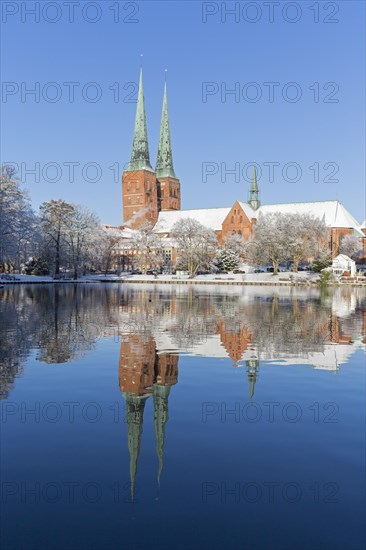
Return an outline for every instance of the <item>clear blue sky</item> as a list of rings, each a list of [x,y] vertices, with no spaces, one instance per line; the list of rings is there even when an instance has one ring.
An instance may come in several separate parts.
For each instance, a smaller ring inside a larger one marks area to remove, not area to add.
[[[246,200],[249,183],[241,175],[238,183],[234,175],[224,174],[221,165],[230,170],[238,163],[240,169],[255,160],[262,169],[261,196],[263,203],[340,199],[361,223],[365,215],[364,129],[365,5],[363,1],[327,2],[281,2],[274,7],[273,23],[266,2],[238,3],[240,11],[233,15],[224,12],[235,7],[235,2],[165,1],[120,2],[105,0],[101,2],[74,2],[74,23],[68,6],[64,1],[54,2],[2,2],[2,140],[1,161],[15,162],[29,169],[39,162],[39,177],[19,173],[30,193],[35,209],[44,199],[61,198],[86,205],[97,212],[102,222],[116,224],[122,221],[121,192],[121,172],[130,155],[136,103],[126,99],[136,99],[133,83],[137,83],[141,51],[144,55],[144,83],[151,162],[155,164],[163,90],[164,68],[168,68],[168,91],[175,170],[182,183],[182,208],[229,206],[237,199]],[[296,177],[295,168],[285,166],[296,162],[302,169],[299,181],[285,181]],[[39,103],[24,91],[40,86]],[[39,20],[25,11],[24,4],[30,11],[37,3],[40,9]],[[274,169],[274,181],[270,181],[269,168],[262,163],[280,163]],[[202,91],[206,81],[213,92],[203,102]],[[208,168],[217,173],[203,177],[203,163],[214,163]],[[76,82],[74,103],[69,101],[71,86],[64,82]],[[220,95],[227,89],[238,88],[241,96]],[[269,101],[269,82],[276,82],[273,102]],[[301,92],[301,99],[296,102],[285,101],[286,88],[289,98]],[[57,171],[47,163],[58,163],[60,180],[51,183]],[[67,163],[77,163],[73,182]],[[97,102],[90,102],[97,89],[103,94]],[[319,163],[319,182],[316,181],[314,163]],[[91,167],[86,163],[98,163],[99,174]],[[256,102],[249,101],[257,93],[263,96]],[[333,165],[340,167],[332,178]],[[117,86],[120,91],[119,102],[115,97]],[[60,101],[51,102],[58,92]],[[285,87],[290,82],[295,82],[296,86]],[[205,17],[207,11],[217,12]]]

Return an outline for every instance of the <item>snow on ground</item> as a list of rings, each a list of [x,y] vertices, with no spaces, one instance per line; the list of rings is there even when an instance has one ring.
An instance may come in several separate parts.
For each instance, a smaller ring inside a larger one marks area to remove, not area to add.
[[[15,279],[0,278],[0,285],[19,283],[58,283],[56,284],[75,282],[116,282],[120,281],[137,282],[169,282],[176,283],[188,281],[193,283],[197,282],[204,283],[233,283],[246,284],[244,283],[287,284],[293,282],[317,281],[319,277],[317,273],[303,272],[296,273],[288,272],[282,272],[275,276],[271,273],[231,274],[219,274],[199,275],[190,280],[187,275],[159,275],[156,277],[152,275],[141,275],[121,274],[120,276],[110,274],[106,275],[89,275],[79,278],[75,281],[72,279],[65,279],[55,280],[49,276],[38,276],[15,274],[10,276]]]

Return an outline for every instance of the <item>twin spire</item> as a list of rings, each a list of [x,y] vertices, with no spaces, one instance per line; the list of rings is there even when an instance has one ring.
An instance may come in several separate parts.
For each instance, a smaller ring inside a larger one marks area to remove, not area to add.
[[[142,69],[141,67],[140,74],[138,96],[136,112],[133,142],[131,159],[126,171],[134,171],[143,170],[154,171],[150,162],[145,107],[143,86]],[[172,148],[171,144],[167,94],[167,87],[165,82],[159,141],[156,168],[156,173],[157,177],[171,177],[176,178],[173,165]]]

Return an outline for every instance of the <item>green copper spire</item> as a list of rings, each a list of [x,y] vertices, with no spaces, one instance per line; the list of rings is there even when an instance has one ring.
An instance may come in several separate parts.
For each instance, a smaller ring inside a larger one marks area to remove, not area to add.
[[[136,111],[135,124],[131,159],[127,169],[127,171],[135,171],[144,169],[146,170],[153,171],[150,162],[148,145],[148,141],[146,119],[144,100],[144,96],[142,74],[142,69],[141,67],[140,75],[137,106]]]
[[[125,393],[123,394],[126,399],[126,418],[128,437],[128,446],[130,457],[130,469],[131,497],[133,501],[134,499],[135,484],[137,469],[137,464],[140,451],[141,439],[143,424],[143,415],[146,401],[145,397],[141,398],[137,397],[130,393]]]
[[[158,480],[158,485],[160,485],[160,479],[163,467],[163,458],[165,438],[165,426],[168,420],[168,398],[170,391],[170,386],[163,386],[155,385],[153,389],[154,395],[153,394],[154,408],[154,427],[156,439],[156,449],[159,461]]]
[[[248,204],[255,210],[257,210],[260,206],[259,193],[259,189],[258,185],[257,180],[256,166],[254,164],[254,169],[253,173],[252,182],[250,187]]]
[[[165,82],[164,91],[163,106],[162,111],[160,131],[158,150],[156,168],[157,177],[171,177],[176,178],[173,166],[172,148],[171,143],[167,96],[167,87]]]

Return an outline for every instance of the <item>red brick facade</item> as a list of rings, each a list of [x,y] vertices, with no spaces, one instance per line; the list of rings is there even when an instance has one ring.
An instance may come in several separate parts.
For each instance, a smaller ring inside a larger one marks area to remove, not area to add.
[[[158,203],[159,211],[164,210],[181,210],[180,184],[179,180],[171,177],[160,178],[157,182],[158,196]]]
[[[241,206],[239,202],[236,201],[225,219],[222,224],[222,228],[221,235],[219,235],[219,242],[222,242],[229,234],[236,233],[242,236],[245,240],[249,240],[251,238],[253,231],[253,227],[255,220],[249,220]]]
[[[123,207],[124,223],[133,229],[140,227],[147,221],[155,225],[158,217],[158,201],[156,177],[155,173],[147,170],[140,170],[138,171],[127,171],[123,173],[122,182]]]
[[[137,171],[124,171],[122,178],[122,195],[124,224],[133,229],[141,227],[145,222],[156,223],[159,211],[164,210],[180,210],[181,205],[180,190],[180,183],[179,179],[168,177],[157,180],[155,173],[147,170],[141,170]]]

